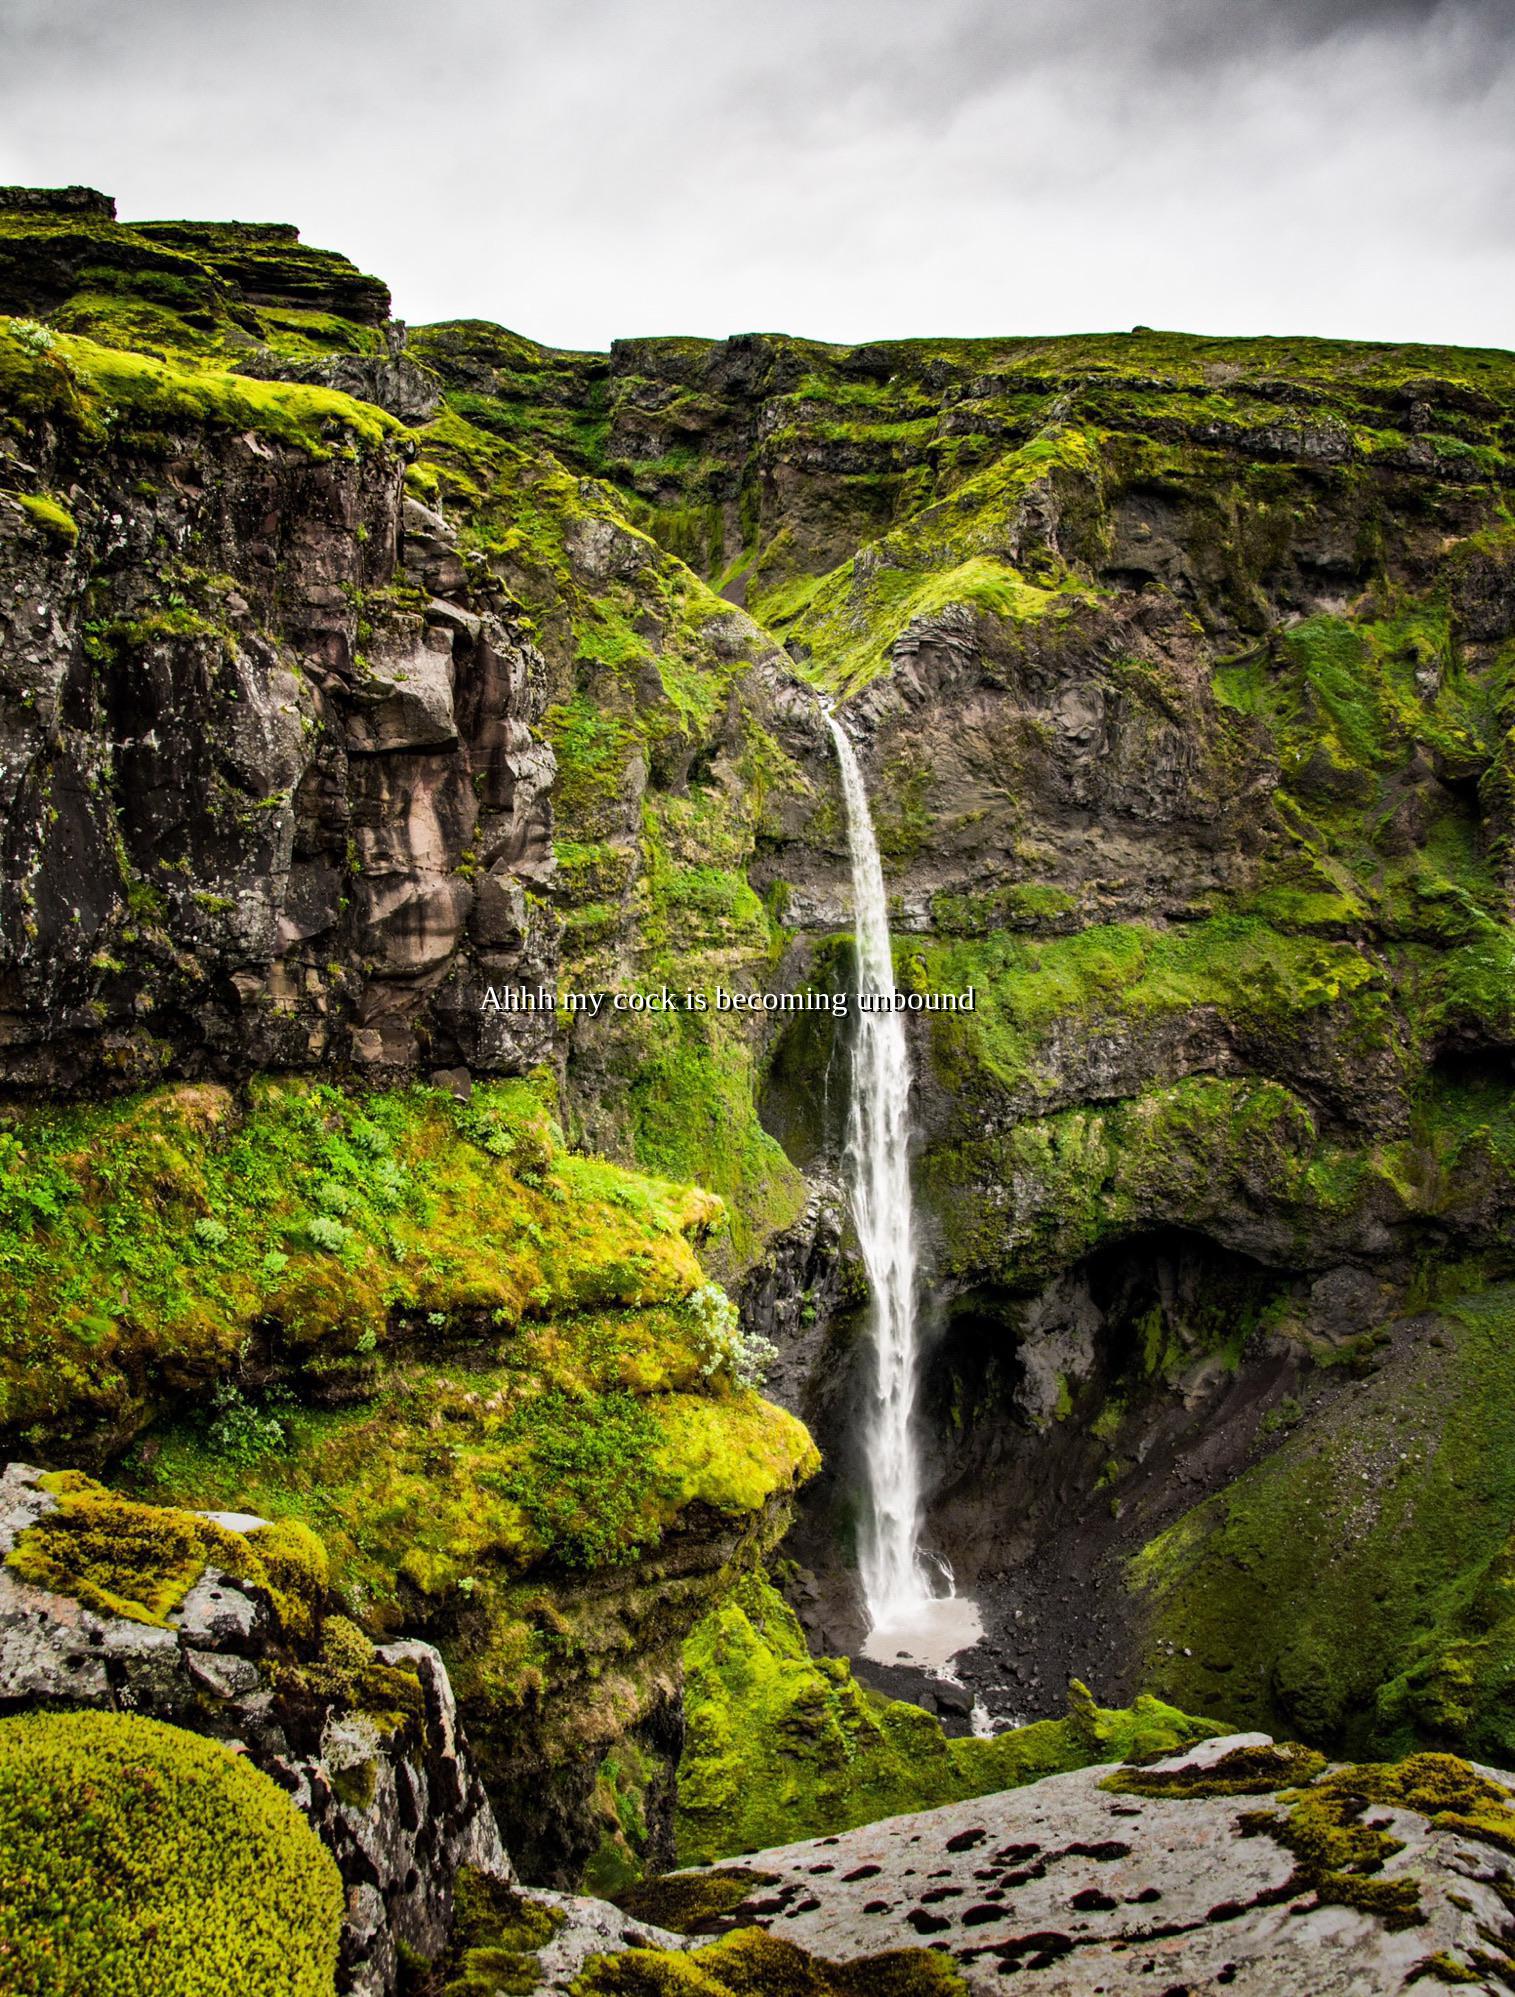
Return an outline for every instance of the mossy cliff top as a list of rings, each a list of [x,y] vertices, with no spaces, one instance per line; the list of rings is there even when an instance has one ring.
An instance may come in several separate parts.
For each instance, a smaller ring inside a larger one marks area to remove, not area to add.
[[[125,224],[116,220],[113,203],[86,190],[4,189],[0,191],[0,312],[49,317],[65,331],[94,333],[114,345],[159,344],[243,354],[258,345],[382,351],[380,330],[390,316],[388,287],[361,272],[343,255],[305,245],[293,225],[170,221]]]
[[[777,1936],[746,1929],[688,1953],[635,1948],[591,1963],[573,1987],[574,1997],[753,1997],[760,1991],[767,1997],[966,1997],[967,1987],[950,1962],[927,1950],[904,1949],[842,1962],[829,1961]]]
[[[406,432],[388,413],[336,390],[299,383],[264,381],[229,372],[223,363],[168,348],[161,354],[137,351],[120,341],[120,329],[95,328],[96,337],[55,330],[30,318],[0,318],[0,395],[11,421],[56,423],[86,450],[127,445],[155,457],[170,453],[165,441],[205,430],[242,433],[289,446],[310,459],[397,446]]]

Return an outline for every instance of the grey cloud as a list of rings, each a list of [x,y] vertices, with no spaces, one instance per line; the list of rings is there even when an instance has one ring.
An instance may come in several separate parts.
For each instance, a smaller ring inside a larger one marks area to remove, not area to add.
[[[1133,322],[1506,342],[1515,312],[1515,7],[1507,0],[630,0],[248,0],[226,9],[198,0],[0,0],[0,179],[90,179],[117,193],[124,212],[283,216],[386,276],[407,316],[489,315],[564,344],[600,345],[619,332],[780,326],[841,339],[927,330],[990,332]]]

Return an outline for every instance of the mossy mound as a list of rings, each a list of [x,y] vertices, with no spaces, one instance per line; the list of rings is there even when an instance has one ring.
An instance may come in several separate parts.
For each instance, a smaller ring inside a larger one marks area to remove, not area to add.
[[[635,1949],[593,1960],[573,1986],[574,1997],[962,1997],[967,1988],[949,1960],[930,1950],[897,1950],[845,1963],[829,1962],[777,1937],[748,1928],[688,1953]]]
[[[287,1797],[247,1760],[216,1744],[145,1718],[95,1713],[36,1713],[0,1718],[0,1868],[7,1885],[0,1899],[0,1987],[35,1997],[71,1997],[84,1990],[106,1997],[221,1997],[232,1989],[251,1997],[331,1997],[344,1896],[335,1865]]]
[[[452,1930],[445,1955],[427,1989],[440,1991],[442,1997],[527,1997],[540,1986],[536,1955],[562,1924],[562,1915],[550,1907],[528,1899],[503,1882],[465,1868],[458,1873]]]
[[[725,1919],[760,1887],[775,1883],[778,1876],[739,1866],[726,1866],[715,1870],[675,1873],[640,1882],[615,1894],[615,1903],[632,1916],[666,1930],[686,1936],[720,1933],[730,1923]]]
[[[1035,1722],[988,1740],[947,1737],[937,1721],[918,1707],[873,1695],[857,1684],[845,1659],[812,1659],[797,1620],[777,1592],[759,1577],[746,1577],[700,1625],[685,1647],[687,1738],[680,1774],[677,1832],[680,1863],[692,1865],[856,1827],[867,1822],[988,1794],[1099,1762],[1178,1749],[1222,1730],[1145,1696],[1127,1710],[1098,1708],[1083,1686],[1073,1686],[1066,1718]]]
[[[442,1647],[477,1745],[487,1750],[494,1728],[506,1729],[555,1676],[588,1673],[612,1704],[629,1695],[609,1673],[641,1670],[636,1629],[662,1623],[657,1600],[638,1591],[635,1570],[692,1516],[707,1535],[773,1535],[785,1519],[784,1501],[819,1461],[801,1423],[752,1393],[700,1380],[700,1361],[676,1312],[561,1319],[512,1341],[505,1352],[452,1365],[397,1364],[361,1405],[336,1409],[290,1408],[281,1415],[281,1446],[251,1463],[226,1457],[191,1427],[161,1432],[143,1476],[146,1491],[209,1510],[240,1504],[316,1524],[330,1553],[334,1585],[369,1625],[388,1633],[424,1626]],[[618,1568],[630,1593],[624,1604],[603,1591]],[[569,1726],[567,1706],[549,1717]]]
[[[319,1393],[363,1385],[392,1341],[423,1346],[483,1331],[501,1338],[526,1320],[678,1302],[704,1281],[694,1244],[722,1220],[716,1198],[567,1154],[549,1113],[550,1092],[519,1081],[481,1087],[467,1106],[424,1087],[357,1097],[331,1085],[267,1078],[253,1083],[244,1102],[211,1085],[171,1087],[101,1105],[15,1112],[0,1121],[0,1310],[9,1328],[0,1352],[0,1431],[43,1458],[62,1441],[77,1455],[104,1454],[176,1393],[204,1393],[274,1332],[273,1372]],[[260,1433],[240,1402],[227,1402],[220,1431],[229,1456],[256,1456]]]
[[[72,1598],[97,1614],[169,1628],[190,1590],[211,1566],[266,1608],[267,1624],[253,1640],[269,1655],[272,1681],[278,1690],[341,1711],[359,1709],[388,1732],[422,1718],[423,1694],[416,1673],[382,1663],[370,1638],[349,1618],[331,1610],[326,1549],[307,1525],[291,1517],[241,1533],[188,1510],[134,1502],[77,1472],[43,1473],[39,1486],[57,1499],[56,1507],[18,1535],[5,1564],[22,1581]]]

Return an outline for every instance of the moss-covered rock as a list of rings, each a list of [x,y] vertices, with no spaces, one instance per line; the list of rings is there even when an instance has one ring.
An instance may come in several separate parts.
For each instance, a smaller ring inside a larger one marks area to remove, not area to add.
[[[88,1989],[131,1997],[210,1997],[234,1988],[255,1997],[332,1997],[343,1901],[337,1868],[287,1797],[243,1756],[175,1728],[133,1715],[40,1712],[0,1717],[0,1855],[7,1884],[0,1910],[0,1978],[10,1987],[48,1997]]]
[[[440,1090],[351,1095],[334,1086],[268,1078],[254,1085],[245,1105],[216,1086],[171,1088],[101,1106],[13,1112],[0,1127],[0,1230],[6,1242],[0,1284],[10,1334],[0,1359],[0,1429],[40,1454],[59,1444],[84,1457],[118,1446],[176,1394],[203,1392],[237,1374],[252,1388],[282,1377],[319,1399],[361,1393],[388,1351],[505,1337],[555,1316],[675,1305],[704,1281],[694,1246],[722,1217],[718,1201],[696,1189],[664,1185],[566,1152],[550,1116],[551,1090],[520,1083],[479,1090],[465,1108]],[[224,1401],[210,1441],[228,1459],[251,1458],[279,1437],[241,1397]],[[691,1349],[683,1377],[698,1371]]]
[[[308,1641],[316,1635],[329,1577],[325,1549],[309,1528],[295,1518],[238,1532],[194,1513],[130,1502],[75,1471],[43,1474],[39,1487],[55,1499],[55,1507],[17,1537],[5,1564],[24,1583],[73,1597],[95,1612],[164,1628],[211,1564],[265,1600],[277,1630],[292,1642]]]
[[[1070,1689],[1068,1716],[1006,1731],[992,1739],[952,1738],[921,1708],[881,1697],[856,1683],[846,1659],[812,1658],[794,1614],[771,1586],[755,1575],[742,1580],[694,1632],[685,1648],[687,1739],[680,1770],[677,1828],[679,1860],[687,1866],[849,1829],[859,1824],[1011,1788],[1100,1761],[1178,1749],[1219,1729],[1151,1698],[1139,1698],[1130,1710],[1101,1710],[1080,1684]]]
[[[899,1950],[843,1963],[829,1962],[777,1937],[749,1928],[688,1953],[633,1949],[592,1962],[573,1986],[574,1997],[686,1997],[811,1997],[914,1997],[961,1997],[967,1986],[944,1958],[928,1950]]]

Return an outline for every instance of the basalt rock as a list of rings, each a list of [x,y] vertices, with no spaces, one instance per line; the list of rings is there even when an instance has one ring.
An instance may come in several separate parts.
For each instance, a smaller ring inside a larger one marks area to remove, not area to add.
[[[22,1088],[344,1062],[401,1070],[463,1063],[481,1072],[519,1072],[549,1050],[542,1023],[486,1009],[488,987],[551,978],[553,925],[524,895],[550,871],[552,753],[531,731],[546,694],[544,662],[510,609],[468,587],[448,522],[401,502],[401,458],[387,450],[321,462],[251,434],[184,434],[148,456],[93,463],[57,433],[35,438],[41,477],[77,492],[78,539],[64,544],[11,503],[0,562],[0,754],[14,801],[6,837],[0,994],[3,1079]]]

